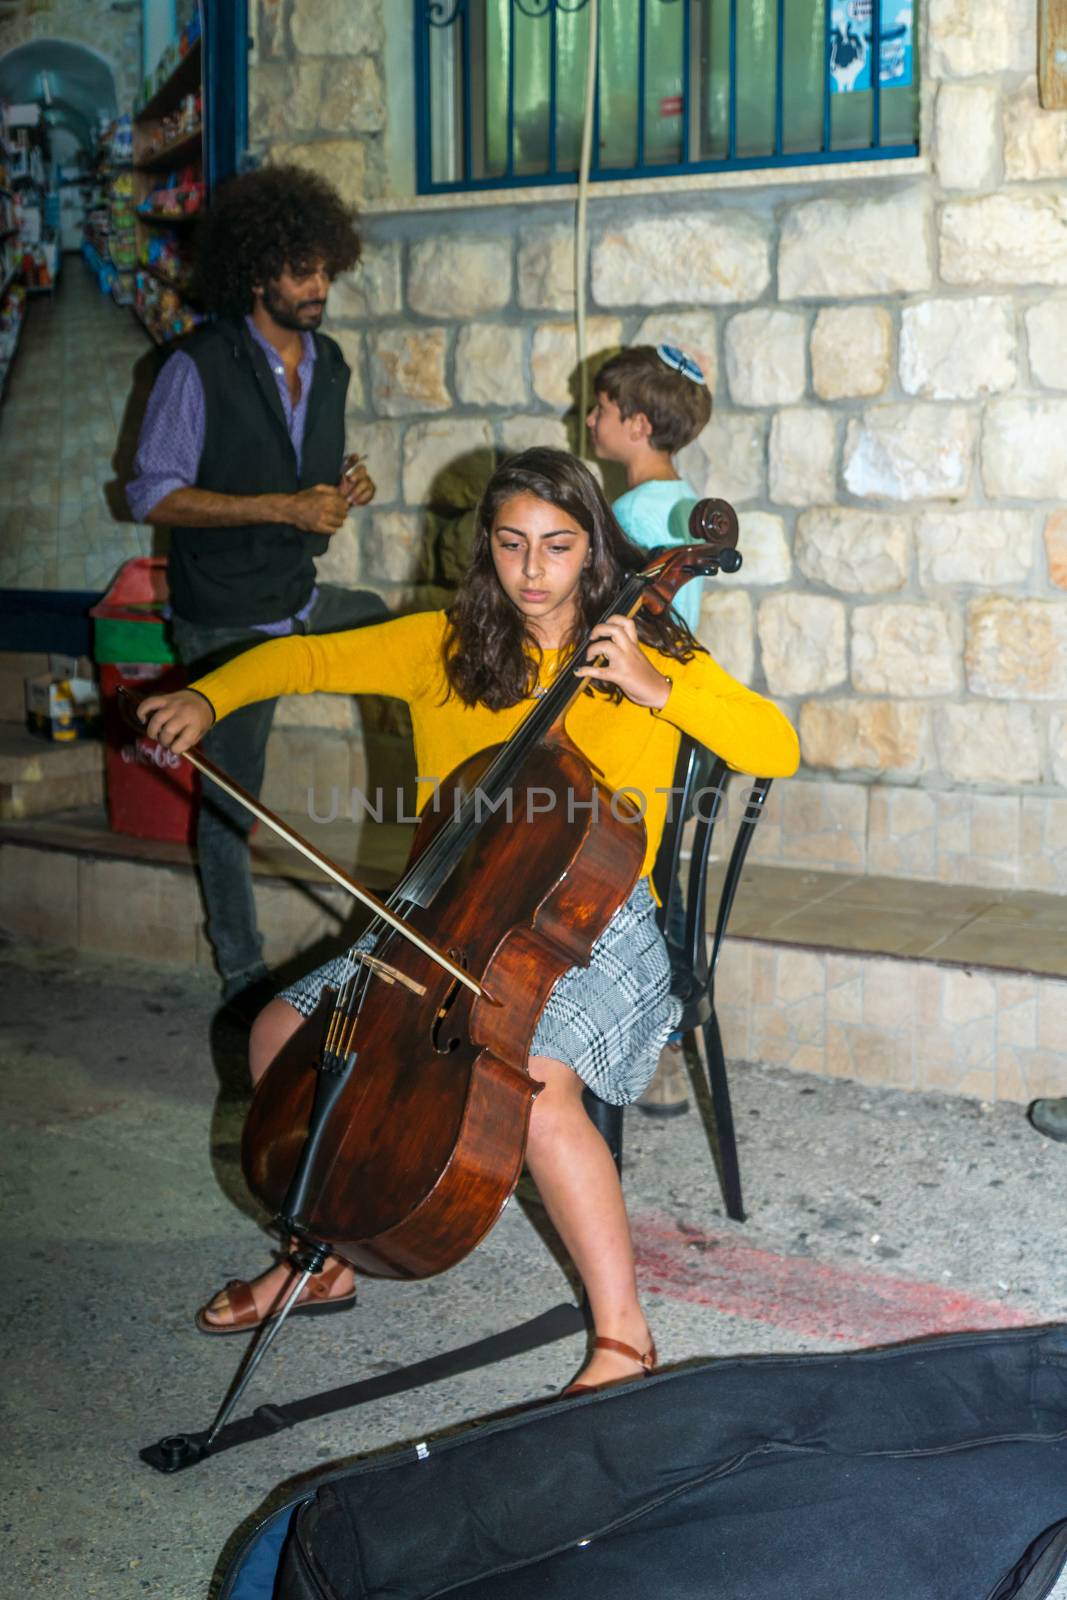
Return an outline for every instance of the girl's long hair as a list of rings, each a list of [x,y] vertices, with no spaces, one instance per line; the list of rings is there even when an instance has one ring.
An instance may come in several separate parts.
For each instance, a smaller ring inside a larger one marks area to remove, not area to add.
[[[574,520],[590,537],[589,559],[581,574],[575,623],[563,650],[572,652],[603,613],[630,573],[645,566],[649,553],[628,539],[614,518],[596,479],[584,464],[564,451],[537,447],[510,458],[494,472],[479,503],[474,557],[448,613],[449,627],[444,646],[444,666],[450,688],[466,705],[481,703],[493,711],[511,707],[532,694],[537,681],[542,649],[527,629],[526,620],[501,587],[492,559],[491,532],[500,508],[516,495],[529,494],[558,508]],[[700,647],[678,616],[670,609],[657,616],[642,609],[635,618],[639,640],[677,661],[688,661]],[[593,684],[593,689],[618,703],[623,695],[617,685]]]

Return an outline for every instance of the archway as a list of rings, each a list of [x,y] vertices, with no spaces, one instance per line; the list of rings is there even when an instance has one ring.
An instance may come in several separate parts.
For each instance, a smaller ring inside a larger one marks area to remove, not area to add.
[[[45,120],[51,128],[67,131],[87,153],[92,153],[100,117],[110,120],[118,114],[114,73],[106,58],[87,46],[63,40],[43,38],[17,45],[0,56],[0,100],[18,103],[41,101],[45,107]]]

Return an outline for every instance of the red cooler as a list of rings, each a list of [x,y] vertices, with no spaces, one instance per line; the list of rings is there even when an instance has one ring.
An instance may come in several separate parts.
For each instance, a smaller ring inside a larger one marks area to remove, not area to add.
[[[200,777],[185,760],[164,749],[157,741],[137,736],[119,714],[116,693],[121,684],[137,697],[183,687],[189,679],[185,668],[178,664],[167,643],[164,609],[168,599],[165,558],[139,557],[124,564],[106,595],[90,612],[94,619],[94,655],[99,665],[104,718],[109,815],[112,831],[139,837],[193,843]]]

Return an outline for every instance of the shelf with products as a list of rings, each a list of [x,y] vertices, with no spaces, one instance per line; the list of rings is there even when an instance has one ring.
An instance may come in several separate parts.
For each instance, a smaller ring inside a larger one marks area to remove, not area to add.
[[[115,267],[120,271],[132,271],[137,259],[137,233],[135,221],[135,193],[132,174],[125,172],[116,173],[109,198],[108,223],[110,239],[110,254]]]
[[[19,342],[25,317],[25,289],[13,281],[14,272],[8,274],[0,289],[0,398],[5,392]]]
[[[181,295],[188,295],[190,284],[188,277],[173,275],[160,267],[149,262],[137,263],[141,269],[148,272],[166,286],[175,290]]]
[[[14,190],[0,187],[0,237],[8,237],[17,231],[18,226],[16,210],[17,198]]]
[[[118,170],[131,168],[133,164],[133,123],[132,114],[126,113],[107,126],[102,136],[99,154],[99,158],[110,169]]]
[[[22,264],[21,255],[18,249],[16,236],[12,235],[0,241],[0,299],[20,273]]]
[[[2,157],[4,194],[0,201],[0,277],[12,269],[20,275],[27,290],[34,293],[53,293],[59,270],[59,192],[49,188],[49,154],[48,131],[40,106],[3,107]]]
[[[135,199],[136,267],[133,290],[133,312],[158,342],[168,342],[197,325],[203,315],[185,299],[192,274],[192,231],[186,224],[196,219],[204,204],[202,94],[202,52],[199,36],[186,29],[170,72],[153,84],[148,98],[133,119],[133,184]]]
[[[134,115],[132,161],[139,170],[168,170],[200,156],[203,132],[202,119],[201,47],[198,39],[179,62],[176,68],[148,102]]]
[[[157,331],[141,306],[136,301],[130,302],[130,308],[136,320],[157,346],[162,346],[165,341]]]
[[[175,165],[180,165],[200,157],[202,144],[202,125],[197,123],[178,137],[146,153],[137,164],[138,170],[148,172],[170,171]]]
[[[204,320],[202,313],[182,300],[181,292],[173,285],[142,267],[138,267],[134,275],[133,307],[135,314],[157,343],[167,344],[189,332]]]
[[[197,18],[193,18],[161,60],[151,85],[146,85],[146,97],[135,112],[135,119],[140,122],[159,121],[179,108],[186,96],[197,93],[201,90],[202,70],[201,40]]]
[[[203,208],[205,200],[205,189],[199,164],[195,162],[169,170],[163,183],[157,182],[143,194],[137,205],[137,218],[146,224],[146,231],[142,237],[151,237],[147,230],[154,225],[188,224],[197,220]]]
[[[134,215],[135,193],[134,172],[128,158],[132,153],[132,119],[126,114],[110,124],[101,132],[96,161],[96,179],[106,190],[106,194],[87,214],[82,250],[86,263],[98,277],[102,293],[110,292],[120,305],[132,298],[132,275],[136,262],[136,235]],[[121,291],[123,279],[126,287],[125,297]]]
[[[117,273],[112,281],[110,290],[113,301],[120,307],[132,307],[134,303],[134,275],[130,273]]]
[[[192,224],[199,220],[199,211],[187,215],[180,212],[172,212],[148,210],[139,210],[136,215],[145,222],[162,224],[170,226]]]
[[[8,130],[16,136],[14,142],[5,143],[4,157],[5,179],[9,186],[33,185],[44,189],[47,184],[47,150],[43,140],[43,123],[39,127],[20,127]],[[32,140],[28,137],[31,133],[39,136]]]
[[[161,226],[144,231],[136,264],[187,299],[194,274],[194,263],[192,241],[188,232],[177,231],[167,226]]]

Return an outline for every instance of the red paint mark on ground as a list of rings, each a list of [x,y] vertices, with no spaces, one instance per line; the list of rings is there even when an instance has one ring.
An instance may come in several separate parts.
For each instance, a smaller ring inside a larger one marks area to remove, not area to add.
[[[639,1282],[644,1293],[694,1304],[813,1337],[867,1344],[893,1342],[925,1334],[1027,1325],[1033,1318],[1013,1306],[987,1301],[943,1284],[903,1278],[850,1266],[831,1266],[807,1257],[782,1255],[724,1236],[682,1229],[668,1217],[648,1213],[633,1220]]]

